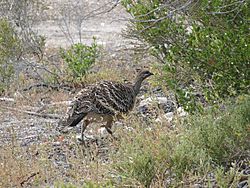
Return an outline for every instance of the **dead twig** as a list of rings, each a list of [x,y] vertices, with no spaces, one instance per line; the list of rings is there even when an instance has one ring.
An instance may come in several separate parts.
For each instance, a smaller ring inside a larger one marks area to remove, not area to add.
[[[24,183],[28,182],[29,180],[39,174],[39,172],[35,172],[33,173],[20,183],[21,187],[25,186],[24,185]]]
[[[60,102],[56,102],[48,104],[43,105],[45,106],[49,106],[47,107],[51,106],[62,105],[66,105],[67,106],[71,105],[72,101],[62,101]]]
[[[62,116],[55,114],[43,114],[35,112],[23,110],[11,107],[3,106],[1,107],[8,110],[10,110],[15,111],[23,113],[34,116],[39,117],[53,119],[59,119],[63,118]]]
[[[72,86],[66,85],[67,84],[61,85],[56,85],[41,83],[37,83],[39,84],[34,84],[30,86],[23,89],[23,91],[28,91],[34,88],[47,88],[55,90],[57,90],[61,89],[66,91],[70,91],[72,90]]]
[[[118,6],[120,2],[120,0],[116,0],[114,3],[114,1],[110,1],[106,3],[105,3],[97,8],[85,13],[83,13],[83,9],[84,10],[86,6],[86,2],[82,1],[78,1],[77,3],[72,3],[65,6],[61,8],[61,19],[59,23],[59,26],[61,30],[66,37],[68,41],[72,44],[76,43],[73,36],[72,32],[72,28],[73,28],[78,32],[79,42],[82,43],[82,29],[84,21],[88,20],[91,18],[106,14],[110,12]]]
[[[36,113],[38,113],[44,110],[48,107],[60,105],[64,105],[69,106],[71,105],[72,101],[63,101],[59,102],[56,102],[48,104],[42,104],[42,107],[37,110],[36,109]]]

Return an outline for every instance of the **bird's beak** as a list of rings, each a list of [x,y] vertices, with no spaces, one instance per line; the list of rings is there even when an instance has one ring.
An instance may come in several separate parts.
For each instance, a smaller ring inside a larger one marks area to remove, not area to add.
[[[150,75],[154,75],[151,71],[150,74]]]

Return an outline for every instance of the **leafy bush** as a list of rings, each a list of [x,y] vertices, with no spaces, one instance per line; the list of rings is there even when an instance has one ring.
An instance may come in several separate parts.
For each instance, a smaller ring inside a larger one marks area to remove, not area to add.
[[[250,2],[230,0],[227,1],[219,0],[210,1],[204,0],[198,2],[188,1],[189,2],[177,1],[172,2],[157,0],[136,1],[128,0],[123,0],[123,4],[127,10],[133,17],[128,35],[150,45],[152,53],[165,64],[164,72],[167,85],[176,92],[179,102],[185,106],[186,110],[194,110],[199,104],[196,99],[201,96],[208,102],[214,102],[219,99],[235,96],[249,92],[250,78],[250,50],[249,23],[248,19],[250,15]]]
[[[87,74],[87,72],[95,62],[98,54],[98,47],[95,40],[94,41],[91,46],[88,46],[80,43],[72,45],[68,50],[61,49],[61,56],[63,59],[67,64],[69,73],[74,79],[79,78],[77,79],[81,78]]]
[[[241,101],[236,105],[232,105],[226,106],[227,110],[213,110],[207,111],[207,115],[193,115],[185,122],[186,126],[182,134],[179,135],[179,141],[175,148],[172,158],[174,168],[175,168],[179,175],[188,170],[203,172],[211,164],[228,168],[234,161],[238,161],[247,157],[248,156],[250,135],[249,133],[250,123],[250,98],[248,97]]]
[[[116,186],[127,186],[134,187],[138,186],[149,187],[193,187],[195,182],[200,182],[206,187],[212,187],[208,178],[209,174],[213,174],[216,182],[223,187],[223,185],[228,185],[234,181],[237,185],[237,180],[240,176],[239,165],[243,160],[249,160],[249,155],[250,149],[249,144],[250,136],[249,132],[250,128],[250,97],[244,97],[240,96],[237,103],[223,105],[223,109],[217,109],[217,108],[206,110],[204,114],[192,115],[181,121],[177,118],[173,127],[168,128],[156,125],[150,127],[151,130],[145,129],[145,125],[132,122],[134,130],[127,135],[123,134],[121,143],[114,160],[113,160],[115,172],[123,180]],[[183,183],[185,182],[189,183],[189,186]]]
[[[126,185],[128,187],[152,187],[153,184],[156,187],[164,187],[163,182],[165,171],[167,167],[167,162],[170,155],[171,147],[170,149],[169,139],[165,133],[161,132],[160,127],[154,127],[154,131],[150,130],[145,130],[144,125],[139,122],[132,120],[132,124],[134,125],[135,131],[129,133],[126,137],[124,134],[117,153],[115,156],[114,164],[114,168],[118,177],[121,177],[122,181],[117,184],[118,187],[122,187]]]
[[[123,166],[126,170],[123,174],[128,177],[130,177],[136,180],[141,183],[144,187],[150,187],[151,184],[156,172],[156,163],[154,158],[148,153],[141,153],[136,156],[133,157],[131,162],[124,164],[127,166]]]
[[[1,93],[7,89],[10,83],[12,77],[14,73],[13,61],[20,53],[20,41],[18,37],[16,36],[14,28],[12,27],[8,21],[4,19],[0,19],[0,93]]]

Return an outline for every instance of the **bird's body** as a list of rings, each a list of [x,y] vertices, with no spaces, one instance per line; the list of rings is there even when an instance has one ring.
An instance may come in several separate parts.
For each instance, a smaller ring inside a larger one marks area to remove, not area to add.
[[[83,133],[87,126],[89,124],[93,122],[106,122],[105,129],[112,135],[111,127],[114,120],[122,118],[122,114],[126,114],[133,109],[137,95],[141,86],[142,81],[146,78],[153,74],[148,71],[143,71],[139,73],[134,83],[135,84],[128,84],[116,82],[108,81],[103,81],[94,85],[87,86],[87,87],[82,89],[76,96],[72,104],[67,113],[67,118],[62,122],[63,126],[76,126],[80,121],[84,119],[82,126],[82,136],[83,138]]]

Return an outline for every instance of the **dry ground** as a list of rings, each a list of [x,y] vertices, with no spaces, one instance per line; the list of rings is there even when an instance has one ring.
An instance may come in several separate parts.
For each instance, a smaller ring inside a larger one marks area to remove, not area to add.
[[[77,142],[76,135],[80,128],[72,130],[70,134],[65,135],[61,135],[56,129],[59,119],[55,119],[47,117],[38,117],[37,114],[56,114],[62,116],[66,113],[67,104],[60,102],[71,100],[74,94],[69,92],[61,91],[53,91],[45,88],[22,91],[22,87],[18,89],[14,88],[5,96],[15,101],[0,101],[0,154],[0,187],[50,187],[56,185],[56,182],[74,182],[79,185],[90,180],[96,182],[105,182],[110,175],[106,167],[112,160],[112,154],[120,144],[105,135],[100,135],[98,131],[98,125],[88,128],[87,133],[90,137],[87,150],[81,144]],[[129,45],[130,41],[122,37],[121,32],[126,26],[126,20],[128,16],[122,7],[119,5],[107,13],[103,13],[88,19],[83,22],[83,35],[82,42],[89,45],[93,40],[94,35],[97,39],[97,43],[103,47],[103,53],[101,58],[94,68],[94,72],[98,72],[98,76],[94,74],[89,75],[86,82],[94,82],[103,79],[110,79],[122,81],[126,79],[131,80],[134,73],[134,57],[131,56],[131,52],[125,50]],[[42,19],[34,26],[38,33],[46,37],[46,50],[47,55],[53,55],[58,52],[59,47],[68,47],[71,43],[59,28],[60,9],[71,2],[63,0],[48,0],[46,3],[48,8],[44,15],[40,15]],[[103,1],[95,0],[91,1],[85,0],[84,5],[83,14],[96,10],[102,12],[110,9],[115,1]],[[70,32],[75,42],[79,42],[79,38],[74,27],[71,27]],[[124,134],[127,130],[118,125],[116,129],[117,135]],[[33,112],[32,116],[24,111]],[[99,6],[104,8],[99,10]]]
[[[126,26],[129,16],[121,5],[116,6],[112,9],[116,1],[108,0],[101,1],[99,0],[82,0],[80,5],[82,9],[80,10],[82,15],[86,15],[92,12],[98,13],[99,14],[92,17],[84,19],[82,26],[82,42],[85,44],[91,44],[93,37],[97,37],[97,43],[103,45],[106,50],[115,51],[128,44],[126,39],[122,37],[121,32]],[[47,0],[48,8],[42,16],[43,20],[37,23],[35,29],[37,29],[38,33],[46,37],[46,46],[50,48],[53,47],[57,48],[60,47],[65,47],[70,45],[72,41],[68,40],[62,31],[60,22],[63,18],[61,13],[69,5],[74,5],[79,1],[53,0]],[[74,43],[79,42],[79,38],[78,31],[73,24],[70,25],[69,32],[72,36]],[[65,17],[70,17],[70,13],[66,12]],[[74,22],[74,19],[71,21]]]
[[[75,182],[79,185],[88,180],[97,182],[104,178],[103,176],[105,168],[97,166],[105,165],[110,162],[108,155],[115,150],[115,143],[106,135],[100,135],[98,131],[99,125],[92,125],[87,129],[86,133],[90,138],[87,142],[88,148],[86,149],[81,143],[77,142],[76,135],[80,131],[79,127],[74,129],[68,134],[60,134],[56,129],[59,119],[53,119],[34,116],[22,112],[26,111],[35,112],[41,114],[58,114],[63,116],[68,106],[59,102],[68,100],[71,96],[70,93],[50,91],[43,89],[38,91],[23,93],[23,97],[19,96],[15,98],[15,102],[5,102],[1,101],[0,118],[0,170],[0,187],[17,187],[52,186],[59,182]],[[98,173],[103,174],[99,177]],[[9,109],[3,108],[8,107]]]

